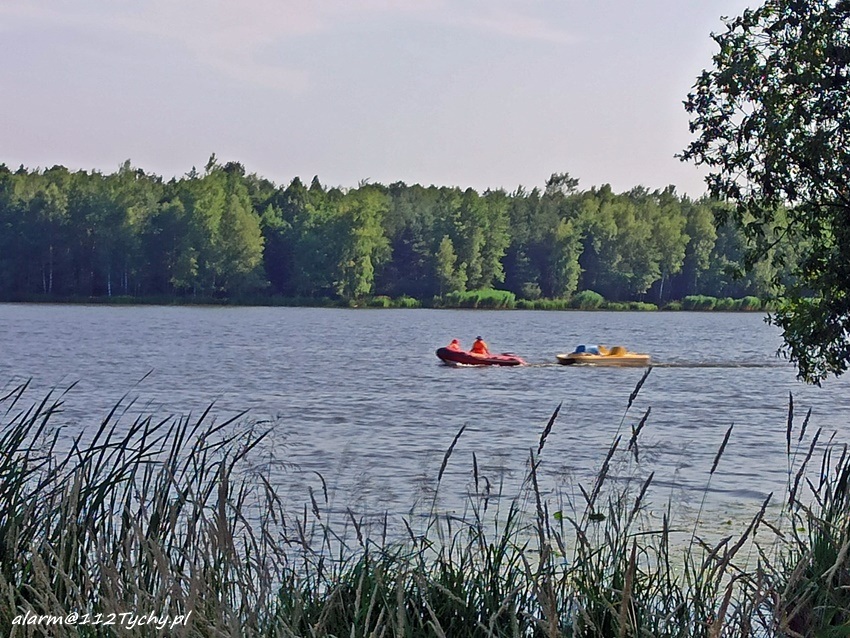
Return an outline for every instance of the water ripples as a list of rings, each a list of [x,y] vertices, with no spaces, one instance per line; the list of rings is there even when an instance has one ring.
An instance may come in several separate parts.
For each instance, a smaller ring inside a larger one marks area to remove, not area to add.
[[[470,492],[473,451],[483,475],[509,499],[522,492],[530,453],[557,404],[563,405],[540,460],[542,488],[556,499],[578,496],[577,483],[591,484],[614,436],[623,434],[625,447],[632,426],[652,407],[639,446],[639,462],[623,460],[622,476],[638,478],[657,473],[653,497],[661,507],[671,498],[685,507],[705,491],[707,506],[721,512],[783,489],[787,481],[785,429],[789,393],[793,393],[797,412],[813,409],[810,433],[821,427],[842,443],[850,439],[848,379],[829,380],[822,388],[804,386],[795,379],[793,367],[775,356],[781,336],[758,315],[714,313],[596,313],[574,312],[61,306],[0,304],[0,332],[3,336],[0,390],[32,378],[30,396],[34,402],[51,389],[77,385],[64,399],[64,420],[70,432],[93,429],[121,397],[128,394],[128,414],[197,415],[214,402],[213,412],[220,421],[248,409],[250,417],[272,428],[265,452],[275,458],[268,465],[275,481],[291,500],[304,503],[308,488],[321,489],[315,471],[324,476],[338,510],[354,507],[405,516],[432,489],[446,449],[461,426],[467,426],[450,460],[438,494],[441,507],[462,512]],[[654,368],[628,414],[627,399],[645,370],[564,366],[556,363],[555,354],[572,351],[580,343],[618,344],[653,355]],[[449,367],[439,364],[433,351],[456,336],[466,345],[480,333],[495,351],[513,351],[534,364],[526,367],[492,368]],[[734,429],[727,451],[709,485],[708,473],[725,431],[733,423]]]

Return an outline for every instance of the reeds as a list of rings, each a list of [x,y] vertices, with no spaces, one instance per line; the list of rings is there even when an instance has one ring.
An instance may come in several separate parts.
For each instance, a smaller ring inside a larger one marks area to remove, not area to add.
[[[639,438],[652,427],[648,407],[632,426],[628,445],[613,441],[591,486],[579,488],[580,499],[551,511],[551,496],[541,490],[546,439],[557,434],[560,405],[544,426],[537,446],[530,450],[523,494],[502,506],[473,453],[468,511],[461,519],[440,513],[437,495],[448,463],[457,463],[463,427],[449,444],[436,474],[434,499],[421,532],[412,520],[401,521],[407,536],[394,535],[386,516],[371,524],[352,511],[333,523],[325,483],[298,509],[284,503],[269,477],[249,471],[249,460],[265,435],[236,418],[216,423],[208,411],[196,418],[136,418],[126,425],[121,403],[101,422],[92,437],[70,439],[54,424],[61,415],[61,397],[24,406],[27,387],[21,386],[0,400],[0,635],[127,635],[126,627],[102,625],[72,626],[21,625],[15,621],[26,612],[43,615],[144,613],[190,619],[166,631],[153,626],[136,627],[131,635],[306,637],[607,637],[642,636],[677,637],[846,635],[850,626],[850,462],[846,448],[819,445],[820,432],[805,442],[808,414],[792,450],[793,404],[791,400],[785,434],[789,463],[788,497],[777,515],[766,499],[742,534],[709,544],[671,523],[669,502],[659,521],[645,515],[655,476],[640,465]],[[706,489],[735,433],[730,427],[706,475]],[[619,462],[641,481],[611,481],[612,467]],[[645,374],[627,400],[624,423],[647,378]],[[814,481],[806,470],[822,447],[821,463]]]

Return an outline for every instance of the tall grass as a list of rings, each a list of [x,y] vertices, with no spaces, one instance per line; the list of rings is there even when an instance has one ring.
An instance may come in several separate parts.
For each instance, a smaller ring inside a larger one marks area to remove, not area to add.
[[[846,451],[806,433],[809,417],[795,430],[791,400],[787,422],[788,493],[777,515],[768,496],[742,534],[710,544],[700,540],[694,528],[675,526],[669,504],[659,521],[646,515],[647,502],[658,492],[639,455],[643,433],[652,427],[649,408],[634,418],[631,413],[648,371],[629,396],[619,431],[629,425],[630,436],[618,432],[590,485],[579,486],[578,497],[554,507],[540,485],[546,470],[546,444],[565,418],[557,408],[543,428],[538,445],[529,451],[522,494],[505,505],[472,455],[468,509],[460,518],[440,512],[437,498],[449,465],[458,463],[464,428],[451,441],[435,474],[430,512],[424,523],[404,519],[405,538],[393,534],[387,516],[371,523],[349,509],[341,520],[332,521],[325,484],[298,509],[284,503],[268,476],[253,472],[251,459],[266,435],[236,418],[216,424],[208,411],[196,418],[138,418],[126,425],[119,406],[103,419],[91,437],[70,439],[55,423],[61,416],[61,396],[26,405],[27,387],[21,386],[0,399],[0,635],[128,635],[117,627],[22,627],[14,622],[20,614],[117,613],[190,614],[190,621],[165,633],[150,626],[136,628],[133,635],[313,637],[326,636],[564,637],[605,636],[847,636],[850,601],[850,461]],[[706,473],[706,493],[735,435],[730,427]],[[613,480],[614,468],[622,465],[641,480]],[[805,478],[820,454],[815,480]]]

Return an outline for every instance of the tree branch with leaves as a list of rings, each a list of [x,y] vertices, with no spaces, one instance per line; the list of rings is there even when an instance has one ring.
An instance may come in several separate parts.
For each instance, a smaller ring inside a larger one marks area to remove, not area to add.
[[[681,157],[711,169],[706,181],[712,195],[734,202],[727,214],[740,225],[748,241],[748,265],[754,264],[782,235],[795,244],[792,263],[787,263],[789,251],[772,251],[780,269],[790,271],[793,277],[773,282],[781,305],[769,319],[783,330],[785,351],[798,368],[798,377],[814,383],[845,372],[850,364],[850,104],[850,2],[843,0],[768,0],[761,6],[726,22],[726,31],[711,35],[720,48],[713,58],[713,67],[700,75],[684,106],[691,116],[690,128],[695,137]]]

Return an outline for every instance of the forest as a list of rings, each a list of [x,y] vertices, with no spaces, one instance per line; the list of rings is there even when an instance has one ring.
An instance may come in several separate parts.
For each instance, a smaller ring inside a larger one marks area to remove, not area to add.
[[[618,194],[608,185],[579,190],[579,181],[566,173],[552,175],[542,187],[479,191],[470,188],[362,183],[355,188],[327,187],[315,176],[309,185],[297,177],[284,187],[247,171],[240,162],[219,163],[213,154],[204,168],[167,181],[125,162],[116,172],[72,171],[59,165],[45,170],[0,166],[0,300],[18,300],[128,297],[245,299],[282,298],[350,303],[377,297],[412,299],[426,304],[468,291],[499,289],[523,300],[567,300],[586,290],[612,301],[664,304],[698,294],[720,298],[765,297],[781,276],[769,255],[751,268],[744,269],[745,241],[738,225],[722,224],[724,203],[707,198],[695,200],[677,194],[674,186],[652,191],[640,186]],[[791,255],[793,247],[778,241],[770,250]]]

